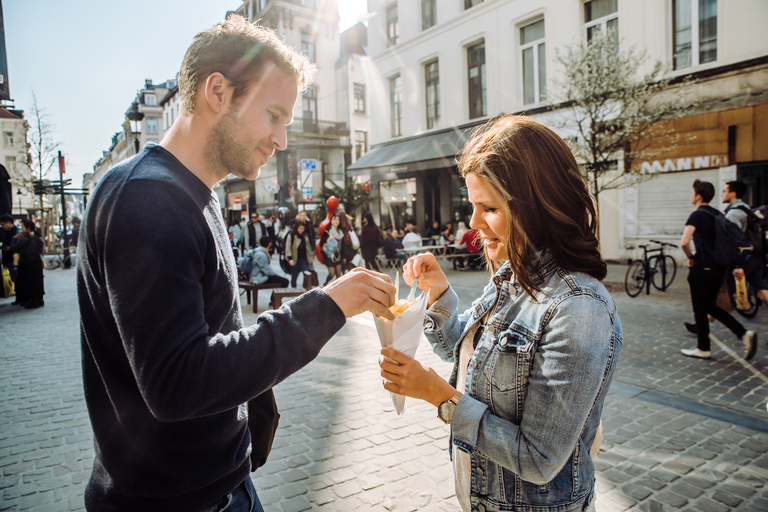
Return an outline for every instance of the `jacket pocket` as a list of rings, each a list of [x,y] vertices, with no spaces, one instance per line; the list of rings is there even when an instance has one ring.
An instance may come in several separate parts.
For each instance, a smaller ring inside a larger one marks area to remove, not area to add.
[[[490,350],[489,364],[485,366],[485,377],[490,385],[491,401],[495,410],[500,412],[504,411],[504,416],[512,412],[510,419],[517,422],[517,411],[519,403],[519,390],[527,385],[533,341],[515,330],[506,330],[496,337],[489,334],[485,335],[491,338],[493,344]]]

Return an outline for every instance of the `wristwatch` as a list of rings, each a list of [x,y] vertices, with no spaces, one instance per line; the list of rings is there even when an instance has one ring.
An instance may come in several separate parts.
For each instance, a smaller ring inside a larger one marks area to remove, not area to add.
[[[463,393],[456,391],[452,397],[449,400],[442,403],[438,406],[438,418],[446,424],[450,424],[456,407]]]

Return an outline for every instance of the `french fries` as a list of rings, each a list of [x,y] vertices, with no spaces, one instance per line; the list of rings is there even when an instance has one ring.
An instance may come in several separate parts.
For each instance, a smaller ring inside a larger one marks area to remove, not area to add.
[[[399,299],[395,304],[389,307],[389,310],[396,316],[405,311],[412,305],[417,301],[409,301],[405,299]]]

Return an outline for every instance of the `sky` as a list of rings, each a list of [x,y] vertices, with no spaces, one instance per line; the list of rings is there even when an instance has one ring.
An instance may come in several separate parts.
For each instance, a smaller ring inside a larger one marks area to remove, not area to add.
[[[54,131],[53,138],[66,160],[66,178],[72,179],[72,187],[81,187],[83,173],[92,172],[94,164],[110,146],[112,137],[120,128],[126,111],[148,77],[156,84],[175,77],[187,48],[196,34],[222,20],[227,12],[242,6],[242,0],[130,0],[126,1],[100,0],[6,0],[2,2],[6,42],[9,88],[16,109],[24,110],[26,119],[30,120],[34,93],[39,107],[43,108]],[[337,0],[341,17],[340,30],[344,30],[366,17],[366,0]]]

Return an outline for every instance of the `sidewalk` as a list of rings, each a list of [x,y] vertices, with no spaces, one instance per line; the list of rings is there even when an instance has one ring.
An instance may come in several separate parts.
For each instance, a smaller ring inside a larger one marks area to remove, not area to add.
[[[768,414],[765,410],[768,386],[719,347],[713,346],[712,361],[693,360],[679,355],[679,350],[694,341],[680,326],[690,315],[684,273],[679,272],[671,291],[631,299],[622,291],[614,290],[625,333],[621,362],[604,410],[605,441],[597,460],[598,512],[627,510],[768,511]],[[409,398],[405,414],[397,417],[387,393],[381,387],[377,360],[379,348],[370,314],[351,319],[311,364],[274,388],[282,419],[268,464],[251,475],[267,511],[346,510],[399,511],[457,511],[452,472],[447,450],[448,428],[437,419],[433,406]],[[46,307],[34,311],[8,306],[12,299],[0,299],[0,487],[0,510],[43,511],[83,510],[82,493],[92,465],[93,451],[90,426],[83,398],[74,270],[46,271]],[[478,296],[489,277],[484,272],[447,272],[465,307]],[[748,365],[765,375],[768,358],[768,312],[761,310],[752,326],[762,335],[757,356]],[[439,361],[425,342],[416,357],[446,377],[451,367]],[[610,266],[607,283],[623,282],[623,266]],[[739,347],[716,325],[715,334],[737,352]],[[257,317],[244,307],[246,325]],[[259,304],[266,305],[270,296],[264,291]]]

